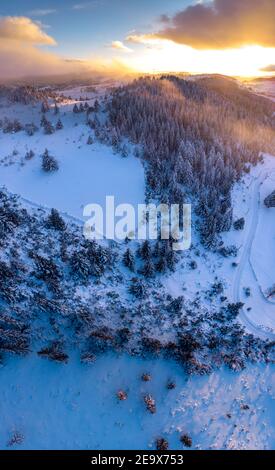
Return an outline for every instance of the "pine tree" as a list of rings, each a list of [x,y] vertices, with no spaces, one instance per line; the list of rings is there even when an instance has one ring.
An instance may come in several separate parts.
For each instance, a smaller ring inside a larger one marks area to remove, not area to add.
[[[94,105],[94,109],[95,113],[98,113],[100,109],[100,106],[98,101],[96,98]]]
[[[149,278],[153,276],[155,272],[154,266],[151,260],[149,258],[146,262],[145,260],[144,266],[142,270],[142,275],[143,273],[144,277]]]
[[[121,149],[121,156],[124,158],[126,158],[129,154],[127,146],[124,144]]]
[[[141,257],[143,260],[147,260],[151,258],[152,255],[151,251],[150,242],[149,244],[148,240],[145,240],[141,246],[139,250],[139,253]]]
[[[37,127],[34,123],[29,123],[31,124],[26,124],[25,126],[25,130],[28,136],[33,136],[36,131],[37,133],[38,128]]]
[[[165,257],[163,256],[161,256],[161,257],[157,263],[156,266],[156,270],[160,273],[165,273],[167,269],[167,262]]]
[[[161,242],[157,241],[154,248],[153,253],[153,257],[157,258],[159,257],[161,253],[161,248],[160,243]]]
[[[42,169],[46,172],[53,172],[58,170],[59,168],[58,162],[57,161],[54,157],[50,156],[48,151],[47,148],[42,156]]]
[[[46,135],[50,135],[54,133],[55,131],[55,130],[53,126],[50,122],[46,120],[46,121],[44,125],[44,132]]]
[[[167,251],[166,258],[166,260],[168,268],[172,271],[176,270],[175,269],[176,262],[175,253],[172,248]]]
[[[92,145],[93,144],[93,140],[92,136],[89,136],[87,140],[87,145]]]
[[[133,153],[136,158],[140,158],[141,154],[140,156],[140,151],[138,147],[136,147],[135,146],[134,151]]]
[[[43,127],[45,126],[48,121],[47,120],[44,114],[43,115],[40,122],[40,126]]]
[[[47,102],[45,101],[46,102],[42,102],[41,109],[41,113],[44,114],[49,111],[49,106]]]
[[[56,125],[56,130],[62,130],[63,129],[63,125],[61,120],[59,118]]]
[[[81,279],[86,280],[91,273],[91,267],[90,262],[85,252],[74,252],[71,258],[70,264],[72,273],[76,275],[79,278],[83,278]]]
[[[135,271],[135,261],[134,256],[131,250],[128,248],[125,252],[123,256],[123,261],[124,265],[128,268],[133,272]]]
[[[73,112],[76,114],[79,113],[79,109],[76,103],[73,108]]]

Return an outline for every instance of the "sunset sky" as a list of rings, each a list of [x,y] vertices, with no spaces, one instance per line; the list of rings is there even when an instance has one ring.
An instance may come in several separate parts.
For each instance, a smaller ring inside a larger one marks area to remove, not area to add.
[[[71,0],[46,1],[24,0],[0,0],[0,78],[11,77],[78,72],[91,70],[152,72],[177,71],[200,73],[218,73],[247,76],[270,74],[275,73],[275,0],[215,0],[211,1],[195,0],[93,0],[84,2]]]

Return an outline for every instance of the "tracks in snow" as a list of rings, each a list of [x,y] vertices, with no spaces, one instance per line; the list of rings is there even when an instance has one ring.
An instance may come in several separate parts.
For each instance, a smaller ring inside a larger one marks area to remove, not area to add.
[[[242,276],[245,268],[249,262],[250,255],[253,242],[258,223],[258,218],[260,202],[260,188],[267,176],[267,174],[260,174],[254,184],[251,199],[251,214],[248,232],[234,279],[233,286],[233,296],[234,302],[240,302],[240,293]],[[266,329],[261,325],[254,323],[248,316],[245,310],[241,309],[239,316],[239,319],[250,333],[263,339],[271,340],[275,340],[275,333]],[[269,303],[269,301],[264,298],[265,302]]]

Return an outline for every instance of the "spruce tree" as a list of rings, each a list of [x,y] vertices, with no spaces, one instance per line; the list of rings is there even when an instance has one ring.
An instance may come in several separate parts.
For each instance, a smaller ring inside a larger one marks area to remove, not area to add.
[[[43,113],[43,114],[49,111],[49,106],[47,102],[45,101],[46,102],[42,102],[41,109],[41,113]]]
[[[145,240],[141,246],[139,250],[140,255],[143,260],[147,260],[150,259],[152,254],[151,251],[150,242],[149,244],[148,240]]]
[[[63,125],[61,120],[59,118],[56,125],[56,130],[62,130],[63,129]]]
[[[160,273],[165,273],[167,269],[167,262],[165,257],[163,256],[161,256],[161,257],[157,263],[156,266],[156,270]]]
[[[54,157],[50,156],[48,151],[47,148],[42,156],[42,169],[46,172],[53,172],[58,170],[59,168],[58,162],[57,161]]]
[[[149,278],[153,276],[155,272],[154,266],[151,260],[149,259],[146,261],[145,262],[142,271],[142,275],[143,273],[144,277]]]
[[[100,106],[98,101],[96,98],[94,105],[94,110],[96,114],[99,110],[100,108]]]
[[[135,271],[135,261],[134,256],[131,250],[128,248],[125,252],[123,256],[123,261],[124,265],[128,268],[133,272]]]
[[[55,130],[53,126],[50,122],[46,120],[45,124],[44,125],[44,132],[46,135],[50,135],[53,134]]]

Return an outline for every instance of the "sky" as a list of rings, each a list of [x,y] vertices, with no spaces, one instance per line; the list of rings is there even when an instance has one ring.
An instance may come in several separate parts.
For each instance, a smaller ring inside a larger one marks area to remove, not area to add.
[[[146,73],[165,72],[219,73],[247,76],[275,74],[275,0],[92,0],[88,1],[74,0],[0,0],[0,58],[2,66],[0,70],[0,78],[65,73],[79,73],[90,70],[119,71],[129,71]]]

